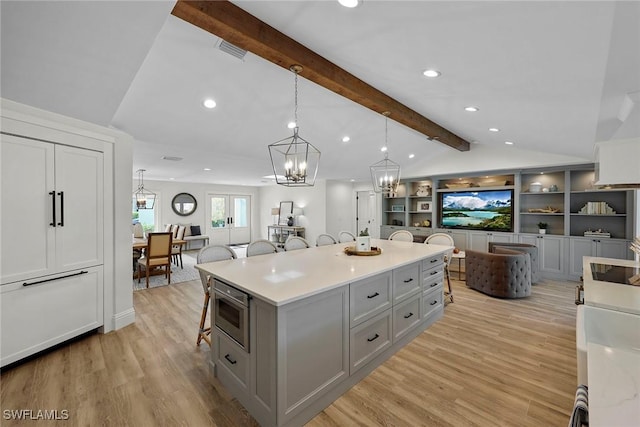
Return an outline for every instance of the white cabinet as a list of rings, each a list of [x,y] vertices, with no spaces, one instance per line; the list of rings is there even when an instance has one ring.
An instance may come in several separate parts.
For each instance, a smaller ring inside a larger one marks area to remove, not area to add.
[[[570,258],[569,275],[576,279],[583,275],[583,256],[589,256],[619,259],[632,259],[629,254],[629,241],[623,240],[603,238],[591,238],[571,237],[569,245]]]
[[[103,260],[103,169],[102,153],[98,152],[7,135],[3,135],[1,143],[2,157],[2,237],[1,284],[24,280],[102,264]]]
[[[56,276],[25,282],[12,283],[0,287],[0,323],[3,327],[0,344],[1,354],[0,366],[4,366],[81,334],[100,327],[103,323],[103,280],[102,267],[93,267],[81,270],[68,272],[60,277]]]
[[[1,208],[2,251],[0,284],[2,319],[0,358],[3,366],[68,339],[103,325],[104,192],[103,152],[3,134],[0,142],[2,203]]]
[[[519,239],[521,243],[525,243],[534,245],[538,247],[538,251],[539,271],[543,273],[549,273],[549,277],[564,277],[567,271],[566,264],[567,257],[565,253],[566,237],[543,235],[520,235]]]
[[[439,229],[435,232],[449,234],[453,238],[455,247],[463,251],[469,248],[468,245],[468,236],[469,232],[464,230]]]

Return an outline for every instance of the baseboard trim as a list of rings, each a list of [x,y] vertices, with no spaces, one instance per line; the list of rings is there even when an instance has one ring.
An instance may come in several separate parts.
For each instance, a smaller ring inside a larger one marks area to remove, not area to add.
[[[120,329],[135,322],[135,310],[132,306],[131,308],[125,311],[118,313],[113,316],[113,323],[116,330]]]

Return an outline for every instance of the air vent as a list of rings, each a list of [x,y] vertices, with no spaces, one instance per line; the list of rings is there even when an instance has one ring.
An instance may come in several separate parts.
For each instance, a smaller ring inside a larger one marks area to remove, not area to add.
[[[161,159],[171,161],[179,161],[183,160],[183,158],[174,156],[162,156]]]
[[[220,50],[229,54],[237,58],[242,60],[246,54],[247,51],[236,46],[220,38],[220,42],[216,45]]]

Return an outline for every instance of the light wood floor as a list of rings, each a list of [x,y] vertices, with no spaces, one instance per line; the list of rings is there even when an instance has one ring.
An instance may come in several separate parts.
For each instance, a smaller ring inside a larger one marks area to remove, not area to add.
[[[574,282],[547,282],[534,286],[532,297],[519,300],[502,300],[488,297],[465,287],[464,282],[454,281],[455,303],[447,305],[444,318],[431,327],[313,419],[307,426],[566,426],[572,409],[576,383]],[[210,374],[208,366],[209,350],[206,344],[194,346],[203,292],[200,283],[193,281],[133,293],[137,319],[135,324],[105,335],[93,334],[22,364],[4,370],[0,376],[0,409],[69,410],[70,420],[57,422],[65,426],[240,426],[257,424]],[[0,419],[1,426],[40,425],[42,421],[17,422]]]

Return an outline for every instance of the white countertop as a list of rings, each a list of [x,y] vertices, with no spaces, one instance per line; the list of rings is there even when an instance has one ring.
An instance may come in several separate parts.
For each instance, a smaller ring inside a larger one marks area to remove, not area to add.
[[[250,294],[274,305],[279,306],[335,288],[397,267],[415,262],[440,253],[444,254],[451,247],[439,245],[372,239],[370,245],[382,248],[382,254],[375,256],[349,256],[344,253],[345,246],[354,246],[355,242],[324,246],[266,255],[196,265],[197,268]]]
[[[626,285],[602,281],[594,280],[591,270],[590,263],[605,264],[628,267],[640,267],[640,263],[632,260],[626,260],[595,257],[583,257],[583,264],[584,298],[585,304],[608,309],[640,315],[640,286]]]

